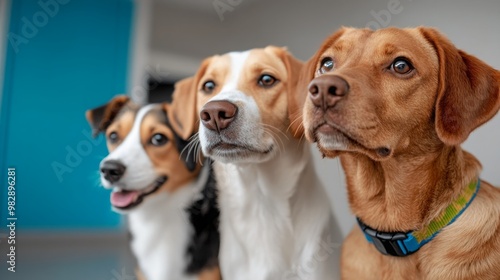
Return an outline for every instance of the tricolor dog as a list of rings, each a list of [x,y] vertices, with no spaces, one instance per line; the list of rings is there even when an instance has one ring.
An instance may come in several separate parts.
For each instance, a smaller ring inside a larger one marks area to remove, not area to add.
[[[188,135],[199,129],[198,139],[204,154],[215,160],[214,167],[218,182],[221,213],[221,241],[220,264],[223,278],[233,280],[267,280],[302,279],[315,280],[336,279],[339,272],[339,229],[331,213],[331,205],[313,166],[309,144],[301,141],[302,133],[300,117],[301,101],[294,98],[303,63],[292,57],[286,50],[275,46],[241,52],[234,52],[205,59],[195,76],[182,81],[176,86],[171,114],[172,125],[178,127]],[[190,108],[176,104],[193,104]],[[190,118],[180,117],[189,113]]]
[[[87,118],[96,134],[104,131],[110,154],[100,162],[101,184],[108,189],[112,189],[111,204],[114,210],[128,215],[128,224],[132,237],[131,246],[139,265],[140,274],[147,280],[213,280],[220,279],[217,260],[219,243],[218,223],[219,213],[216,203],[215,179],[209,162],[201,167],[196,158],[184,151],[187,144],[172,128],[167,117],[168,105],[155,104],[142,107],[137,106],[124,96],[118,96],[102,107],[87,111]]]
[[[500,190],[480,179],[481,165],[475,157],[460,147],[472,131],[496,115],[500,107],[500,72],[475,57],[456,48],[448,39],[432,28],[421,27],[405,29],[392,28],[376,30],[344,28],[328,38],[310,62],[308,72],[310,82],[309,89],[299,94],[308,97],[304,107],[303,119],[307,138],[316,142],[321,152],[330,157],[338,155],[345,170],[350,205],[359,222],[343,244],[341,265],[343,279],[500,279]],[[497,146],[492,148],[490,152],[498,154]]]

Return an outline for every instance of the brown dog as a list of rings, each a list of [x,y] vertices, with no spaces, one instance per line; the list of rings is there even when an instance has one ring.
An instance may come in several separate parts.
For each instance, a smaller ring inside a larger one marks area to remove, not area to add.
[[[493,117],[500,108],[500,73],[474,57],[457,49],[436,30],[427,28],[402,29],[390,28],[377,31],[343,28],[327,40],[309,63],[307,78],[311,81],[303,113],[306,138],[317,143],[321,152],[328,157],[339,155],[346,173],[350,207],[361,223],[355,227],[344,242],[341,265],[343,279],[500,279],[500,190],[483,181],[478,181],[481,166],[478,160],[459,147],[473,130]],[[300,92],[304,98],[307,92]]]

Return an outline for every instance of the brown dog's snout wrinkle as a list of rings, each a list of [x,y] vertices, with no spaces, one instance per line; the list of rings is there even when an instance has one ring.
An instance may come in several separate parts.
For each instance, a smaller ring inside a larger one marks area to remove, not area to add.
[[[314,105],[314,106],[319,107],[325,110],[328,108],[333,107],[339,100],[349,92],[349,85],[346,80],[338,76],[334,75],[323,75],[312,80],[308,87],[309,93],[309,97]]]
[[[215,131],[219,132],[227,128],[230,124],[235,118],[237,114],[238,109],[236,105],[228,101],[211,101],[205,104],[200,113],[200,118],[204,126],[209,129]]]

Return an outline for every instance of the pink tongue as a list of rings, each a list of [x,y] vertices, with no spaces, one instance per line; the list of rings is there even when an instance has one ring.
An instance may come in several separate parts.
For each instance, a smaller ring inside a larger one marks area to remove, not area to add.
[[[110,200],[112,205],[118,207],[125,207],[131,204],[135,201],[138,196],[138,192],[134,191],[129,191],[125,192],[112,192],[111,195]]]

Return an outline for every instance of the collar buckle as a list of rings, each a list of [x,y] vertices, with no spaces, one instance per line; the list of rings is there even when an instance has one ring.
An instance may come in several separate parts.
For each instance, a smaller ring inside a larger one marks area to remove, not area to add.
[[[418,243],[411,233],[411,232],[406,233],[402,232],[383,232],[377,231],[371,228],[365,224],[358,218],[357,219],[358,223],[366,238],[368,242],[373,243],[376,249],[381,253],[385,255],[400,257],[408,256],[416,252],[420,247]]]

